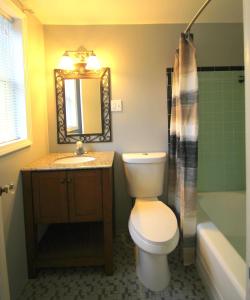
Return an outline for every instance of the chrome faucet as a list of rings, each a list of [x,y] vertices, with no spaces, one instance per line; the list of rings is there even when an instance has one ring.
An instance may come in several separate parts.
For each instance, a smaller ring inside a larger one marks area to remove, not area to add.
[[[80,156],[84,154],[86,152],[84,150],[82,141],[77,141],[76,144],[76,149],[75,154],[76,156]]]

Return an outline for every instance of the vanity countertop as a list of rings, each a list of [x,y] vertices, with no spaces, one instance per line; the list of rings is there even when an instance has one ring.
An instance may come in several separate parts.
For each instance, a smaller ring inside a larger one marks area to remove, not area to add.
[[[109,168],[113,165],[114,154],[113,150],[108,152],[89,152],[85,154],[84,155],[84,156],[89,157],[93,157],[96,159],[95,160],[82,163],[77,163],[64,165],[55,163],[56,160],[59,159],[68,157],[72,157],[75,155],[72,153],[50,153],[47,155],[31,163],[30,163],[22,168],[22,171],[29,171],[52,170],[66,170],[79,169],[102,168]]]

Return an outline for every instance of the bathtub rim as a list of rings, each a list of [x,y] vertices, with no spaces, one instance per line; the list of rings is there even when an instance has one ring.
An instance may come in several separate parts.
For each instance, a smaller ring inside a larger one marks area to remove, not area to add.
[[[246,263],[230,243],[225,237],[213,223],[209,221],[210,222],[202,222],[197,225],[197,254],[196,265],[199,273],[207,290],[207,291],[211,298],[216,300],[218,299],[222,300],[227,298],[223,298],[224,291],[221,291],[219,285],[216,281],[214,275],[208,267],[209,262],[209,258],[202,257],[202,252],[199,248],[199,243],[201,243],[201,237],[206,240],[207,246],[212,251],[215,258],[222,271],[225,275],[227,280],[231,283],[230,288],[235,288],[237,293],[241,296],[236,300],[244,300],[246,296]],[[239,263],[238,267],[235,266],[230,259],[230,255],[234,255],[234,262]],[[220,243],[217,244],[213,243],[215,239],[221,239]],[[226,252],[224,251],[228,251],[227,255],[222,255]],[[209,229],[212,232],[208,232]]]

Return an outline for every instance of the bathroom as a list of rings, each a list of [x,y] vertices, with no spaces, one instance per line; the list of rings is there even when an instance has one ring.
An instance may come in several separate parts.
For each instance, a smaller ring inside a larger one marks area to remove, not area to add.
[[[10,299],[187,299],[206,299],[207,292],[206,281],[198,271],[198,266],[191,266],[190,276],[194,273],[198,288],[194,295],[186,270],[179,261],[169,286],[166,290],[156,293],[144,289],[139,283],[134,284],[130,282],[136,279],[133,252],[133,246],[128,233],[128,221],[132,205],[127,189],[122,158],[122,153],[144,152],[168,152],[168,83],[167,68],[173,68],[175,50],[181,33],[205,1],[200,0],[175,2],[164,0],[146,1],[126,1],[126,5],[111,0],[104,4],[100,1],[90,1],[82,3],[78,1],[45,1],[41,2],[30,0],[2,0],[0,6],[0,12],[21,18],[25,13],[26,19],[25,46],[25,64],[28,116],[28,128],[30,140],[23,148],[5,153],[0,150],[0,187],[14,183],[14,191],[2,194],[1,201],[3,232],[6,251],[2,251],[3,239],[0,243],[0,274],[5,274],[4,281],[0,275],[0,290],[6,289],[5,300],[10,290]],[[115,152],[113,168],[114,186],[113,214],[114,248],[114,276],[106,276],[101,267],[92,268],[60,269],[42,270],[36,279],[28,279],[27,256],[26,250],[22,178],[21,171],[25,166],[51,153],[75,153],[76,144],[58,144],[56,96],[54,70],[59,68],[60,60],[65,51],[76,50],[82,47],[94,51],[100,62],[102,67],[110,68],[110,100],[121,100],[122,111],[111,111],[111,142],[84,143],[84,149],[88,152]],[[250,70],[249,55],[250,33],[249,29],[250,5],[248,0],[242,1],[212,0],[192,27],[198,67],[219,67],[232,66],[245,67],[245,83],[238,82],[238,70],[232,71],[237,73],[233,84],[242,89],[245,85],[246,99],[250,98]],[[233,187],[233,191],[246,189],[247,208],[249,204],[249,151],[245,151],[246,157],[246,186]],[[246,150],[249,148],[249,101],[245,101]],[[170,256],[170,273],[175,269],[175,261],[179,256],[173,253],[177,257]],[[247,233],[246,258],[249,266],[250,258],[250,245]],[[118,275],[125,278],[121,285],[116,283],[116,268],[120,267]],[[84,277],[88,269],[92,276],[86,276],[86,292],[82,286],[77,288],[80,281],[84,284]],[[165,184],[162,200],[167,203],[167,184]],[[205,172],[202,177],[198,177],[198,184],[204,184]],[[207,71],[209,76],[217,78],[218,73]],[[202,168],[210,167],[204,158]],[[203,213],[207,214],[205,204],[201,202]],[[246,266],[245,279],[249,288],[247,270]],[[185,280],[184,289],[178,275]],[[205,150],[204,136],[200,147]],[[200,90],[201,94],[209,94],[209,91]],[[201,113],[205,113],[200,99]],[[7,264],[2,263],[5,253]],[[223,191],[220,186],[213,191]],[[201,88],[207,83],[199,82]],[[214,190],[204,188],[201,192]],[[219,210],[217,205],[210,210]],[[220,148],[219,155],[224,156]],[[237,117],[242,112],[237,110]],[[230,205],[231,213],[235,210]],[[201,131],[203,125],[200,119]],[[221,82],[215,82],[220,86]]]

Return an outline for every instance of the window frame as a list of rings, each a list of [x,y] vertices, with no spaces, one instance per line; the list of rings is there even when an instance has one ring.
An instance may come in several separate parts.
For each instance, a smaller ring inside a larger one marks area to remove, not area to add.
[[[15,19],[15,22],[18,22],[22,36],[23,50],[24,74],[24,92],[25,96],[26,116],[26,128],[27,134],[26,138],[18,140],[7,142],[1,145],[0,146],[0,157],[8,154],[22,149],[28,147],[32,145],[32,141],[31,137],[32,135],[31,120],[31,105],[29,93],[28,79],[27,56],[27,22],[26,15],[10,0],[1,0],[1,10],[9,16]]]

